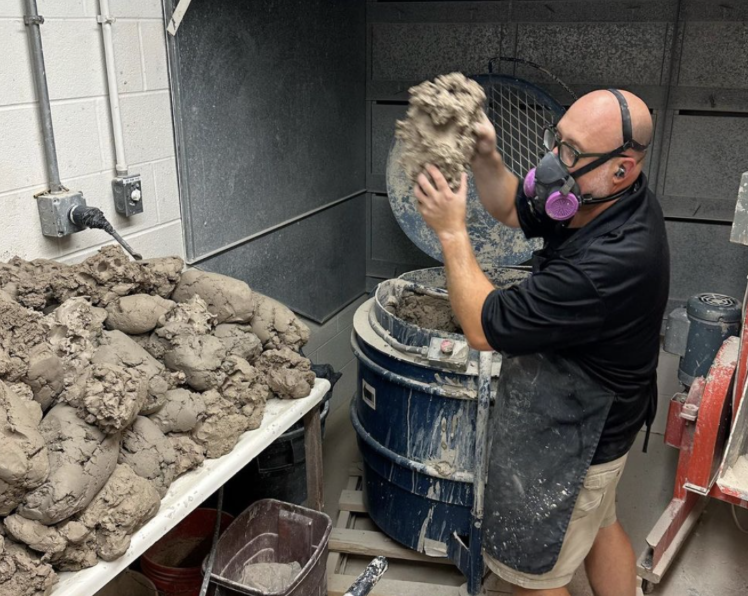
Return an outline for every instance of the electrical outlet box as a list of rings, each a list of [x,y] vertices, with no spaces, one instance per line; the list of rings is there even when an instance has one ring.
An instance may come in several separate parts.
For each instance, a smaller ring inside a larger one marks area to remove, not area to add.
[[[116,212],[126,217],[143,212],[141,177],[138,173],[133,175],[123,176],[115,178],[112,183]]]
[[[86,206],[86,202],[81,192],[66,191],[62,193],[50,193],[46,192],[36,196],[39,215],[43,235],[51,237],[63,237],[83,230],[83,228],[73,223],[68,216],[71,209],[76,206]]]

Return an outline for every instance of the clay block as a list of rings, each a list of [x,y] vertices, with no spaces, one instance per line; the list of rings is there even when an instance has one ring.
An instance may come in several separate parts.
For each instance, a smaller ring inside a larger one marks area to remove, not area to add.
[[[257,367],[265,373],[267,384],[276,396],[280,398],[299,398],[309,396],[315,381],[315,376],[311,369],[311,362],[288,348],[283,348],[279,350],[269,350],[264,352],[257,362]]]
[[[264,348],[276,349],[286,346],[297,350],[307,343],[310,334],[309,329],[289,308],[273,299],[255,292],[256,311],[251,323],[253,331],[261,341]]]
[[[165,396],[165,405],[157,412],[148,418],[164,433],[185,433],[191,431],[204,416],[205,412],[205,405],[201,396],[186,389],[174,389],[167,392]]]
[[[120,298],[107,306],[107,319],[105,323],[108,329],[114,329],[132,335],[149,333],[155,329],[161,316],[165,314],[173,307],[175,303],[160,297],[146,294],[135,294]]]
[[[121,451],[119,455],[119,463],[128,465],[137,475],[150,481],[156,489],[161,497],[166,494],[168,488],[176,477],[176,467],[177,455],[168,439],[160,429],[150,419],[141,416],[137,418],[131,427],[124,432]]]
[[[178,302],[184,302],[197,295],[207,302],[210,312],[217,316],[217,323],[245,323],[251,320],[255,308],[252,291],[245,282],[215,273],[205,272],[195,269],[191,269],[183,273],[180,281],[172,295],[172,299]]]

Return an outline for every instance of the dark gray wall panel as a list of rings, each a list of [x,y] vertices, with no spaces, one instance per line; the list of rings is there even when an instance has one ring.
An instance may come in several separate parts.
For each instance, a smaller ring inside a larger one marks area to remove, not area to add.
[[[512,15],[514,21],[578,22],[583,21],[627,22],[654,21],[671,21],[675,18],[676,8],[676,0],[648,0],[642,3],[625,3],[618,0],[556,0],[548,1],[526,0],[515,0]]]
[[[576,23],[571,25],[530,24],[520,23],[517,37],[517,56],[539,63],[567,83],[605,84],[660,84],[667,27],[667,23],[641,23],[629,24],[607,23]],[[518,66],[516,75],[538,81],[538,71],[525,66]]]
[[[372,106],[371,139],[371,174],[386,174],[386,167],[387,159],[394,134],[396,121],[405,117],[407,109],[407,105],[380,104],[375,102]]]
[[[483,23],[490,22],[504,22],[508,20],[511,9],[511,0],[503,0],[491,2],[458,0],[458,1],[420,2],[371,2],[367,9],[367,21],[371,23],[376,22],[417,22],[421,21],[454,23],[463,22]]]
[[[365,3],[361,0],[223,0],[219,2],[193,2],[176,37],[179,72],[189,200],[187,204],[188,257],[192,258],[219,248],[355,192],[365,187]]]
[[[430,258],[411,242],[400,228],[391,210],[387,195],[371,195],[371,256],[372,260],[404,264],[423,267],[437,265],[436,261]]]
[[[731,117],[674,115],[665,182],[665,195],[712,199],[726,202],[729,213],[733,211],[742,172],[748,170],[748,154],[746,150],[746,140],[748,136],[748,117]]]
[[[485,72],[490,59],[502,54],[503,25],[499,24],[405,23],[377,23],[372,26],[372,79],[419,80],[433,77],[438,74],[460,71],[470,74]]]
[[[254,289],[272,296],[304,316],[318,322],[323,322],[364,292],[365,286],[366,223],[364,194],[312,216],[203,262],[198,267],[244,280]]]
[[[678,85],[705,87],[748,88],[748,25],[744,22],[690,22],[685,24],[685,35],[678,81]]]
[[[748,274],[748,251],[745,246],[729,243],[730,226],[726,225],[668,221],[667,227],[671,253],[671,299],[683,301],[695,293],[710,291],[731,295],[742,301],[746,286],[746,274]]]

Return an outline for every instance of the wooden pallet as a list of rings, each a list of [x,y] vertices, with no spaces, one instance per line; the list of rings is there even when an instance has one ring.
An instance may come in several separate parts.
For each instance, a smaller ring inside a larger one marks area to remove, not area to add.
[[[432,558],[402,546],[379,531],[356,529],[356,522],[368,517],[362,494],[362,463],[355,463],[350,468],[348,482],[339,499],[339,512],[336,524],[332,531],[329,546],[330,552],[327,565],[328,579],[328,596],[343,596],[356,579],[356,575],[345,571],[351,558],[358,557],[372,559],[378,556],[386,556],[391,563],[399,561],[440,566],[454,566],[448,558]],[[382,579],[371,592],[371,596],[458,596],[460,592],[459,586],[424,582]]]

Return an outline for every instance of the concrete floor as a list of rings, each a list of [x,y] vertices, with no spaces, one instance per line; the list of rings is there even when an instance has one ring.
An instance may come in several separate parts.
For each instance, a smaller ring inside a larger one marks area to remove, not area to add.
[[[712,501],[708,506],[689,540],[672,566],[665,580],[654,591],[657,596],[745,596],[748,592],[748,535],[741,532],[734,524],[728,504]],[[678,387],[675,378],[676,359],[664,354],[660,367],[660,407],[648,453],[642,453],[643,432],[633,449],[618,491],[618,517],[630,535],[637,555],[644,548],[646,536],[670,500],[678,454],[676,450],[664,445],[663,436],[668,398]],[[349,464],[359,458],[354,433],[349,421],[347,405],[341,405],[328,419],[324,448],[326,511],[336,521],[338,498],[348,479]],[[464,580],[454,568],[438,565],[399,564],[391,566],[386,576],[390,579],[405,579],[413,581],[438,581],[451,585],[460,585]],[[569,587],[572,596],[593,596],[582,570]],[[362,560],[348,566],[347,573],[354,573],[367,562]],[[740,510],[738,515],[744,527],[748,527],[748,512]],[[498,588],[500,594],[509,593],[505,588]]]

